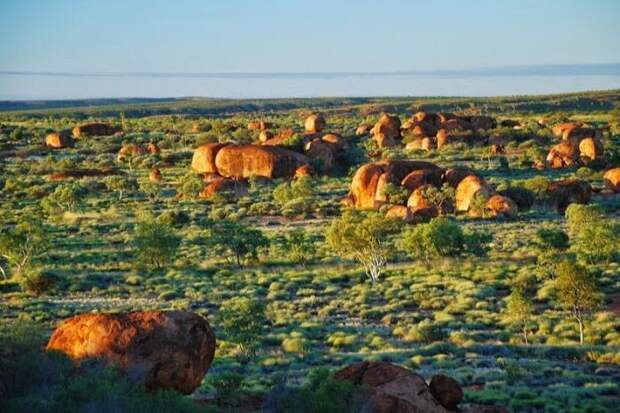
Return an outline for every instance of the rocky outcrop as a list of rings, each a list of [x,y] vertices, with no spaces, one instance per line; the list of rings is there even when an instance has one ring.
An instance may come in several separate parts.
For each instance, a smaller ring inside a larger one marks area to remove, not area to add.
[[[385,147],[394,146],[400,139],[400,131],[401,123],[399,118],[395,115],[383,114],[372,128],[371,133],[380,148]]]
[[[457,381],[450,377],[442,374],[437,374],[432,377],[429,384],[429,389],[431,393],[442,406],[450,410],[457,410],[459,404],[463,399],[463,392],[461,387]]]
[[[406,161],[384,161],[366,164],[358,169],[353,178],[351,185],[351,189],[347,199],[347,204],[356,208],[363,209],[378,209],[385,201],[383,190],[387,184],[391,184],[399,186],[405,177],[415,170],[426,169],[438,169],[438,167],[432,163],[420,161]]]
[[[603,145],[601,141],[597,139],[592,137],[582,139],[579,143],[579,150],[580,158],[583,163],[589,163],[595,161],[602,160],[604,153],[604,149]]]
[[[79,138],[85,135],[92,136],[106,136],[113,135],[121,129],[109,124],[101,123],[88,123],[86,124],[80,125],[73,128],[72,132],[73,138]]]
[[[259,121],[250,121],[248,124],[248,129],[251,130],[255,130],[264,131],[271,128],[272,124],[268,122],[261,120],[257,120]]]
[[[579,146],[570,141],[565,141],[553,146],[548,153],[546,160],[547,166],[554,168],[559,168],[570,167],[576,165],[579,159]]]
[[[214,358],[215,346],[215,335],[205,319],[193,313],[181,311],[147,311],[122,314],[81,314],[65,321],[53,332],[46,349],[63,352],[76,361],[95,358],[120,367],[130,379],[141,382],[149,389],[173,389],[185,394],[191,394],[201,383]]]
[[[508,197],[498,194],[493,194],[487,201],[485,209],[490,216],[495,217],[500,216],[510,218],[515,217],[518,211],[518,208],[516,204],[513,200]]]

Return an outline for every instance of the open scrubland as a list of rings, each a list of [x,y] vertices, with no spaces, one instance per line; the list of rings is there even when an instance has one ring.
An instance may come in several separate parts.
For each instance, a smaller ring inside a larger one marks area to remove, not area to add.
[[[564,95],[502,98],[383,98],[254,100],[250,101],[194,99],[76,102],[55,109],[53,103],[1,104],[0,121],[0,411],[357,412],[363,407],[381,412],[457,411],[486,412],[617,412],[620,392],[620,91]],[[386,381],[399,389],[399,396],[382,386]]]

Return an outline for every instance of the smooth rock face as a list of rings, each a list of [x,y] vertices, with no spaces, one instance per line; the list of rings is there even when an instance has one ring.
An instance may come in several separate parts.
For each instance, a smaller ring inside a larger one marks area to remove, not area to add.
[[[215,335],[205,319],[193,313],[181,311],[146,311],[121,314],[82,314],[64,321],[54,332],[47,345],[47,350],[58,350],[77,361],[89,358],[100,358],[109,363],[117,364],[133,380],[143,382],[148,389],[173,389],[185,394],[190,394],[200,385],[213,360],[215,349]]]
[[[304,126],[306,132],[319,132],[323,130],[326,126],[326,122],[324,117],[319,114],[309,115],[305,120]]]
[[[286,177],[293,177],[298,167],[310,163],[309,158],[301,154],[277,146],[257,145],[226,145],[220,149],[215,157],[215,166],[219,174],[223,176],[237,179],[255,177],[263,177],[272,179]]]
[[[451,410],[456,410],[458,405],[463,400],[463,392],[457,381],[450,377],[442,374],[439,374],[432,377],[429,386],[430,392],[440,403],[444,407]]]
[[[372,394],[361,412],[388,413],[410,413],[414,412],[437,413],[449,413],[433,396],[424,379],[416,373],[402,367],[385,362],[365,362],[355,363],[335,373],[333,379],[345,381],[358,385],[365,385]]]
[[[57,149],[61,149],[74,146],[74,142],[72,137],[58,132],[54,132],[46,135],[46,146],[52,148]]]
[[[461,180],[456,188],[455,201],[457,211],[465,212],[469,210],[472,202],[477,195],[481,196],[487,199],[491,196],[491,190],[483,179],[474,175],[470,175]]]
[[[85,134],[91,136],[106,136],[113,135],[120,130],[115,126],[103,123],[89,123],[74,127],[72,131],[73,137],[79,138]]]

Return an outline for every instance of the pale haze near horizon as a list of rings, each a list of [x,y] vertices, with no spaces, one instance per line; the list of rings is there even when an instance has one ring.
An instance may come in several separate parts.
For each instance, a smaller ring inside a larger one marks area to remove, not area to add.
[[[59,72],[76,74],[134,72],[177,73],[386,72],[416,70],[439,70],[559,64],[595,64],[620,62],[620,2],[611,0],[577,1],[444,1],[440,2],[398,1],[216,1],[45,1],[24,0],[0,2],[0,71]],[[620,88],[620,75],[558,76],[378,76],[327,78],[176,78],[15,75],[0,73],[0,99],[60,99],[65,98],[195,96],[232,97],[439,95],[499,95],[566,92],[583,90]]]

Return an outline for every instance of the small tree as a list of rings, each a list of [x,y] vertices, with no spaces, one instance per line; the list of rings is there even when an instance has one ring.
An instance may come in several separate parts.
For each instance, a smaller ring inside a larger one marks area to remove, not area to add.
[[[227,219],[215,221],[210,221],[208,225],[207,243],[218,256],[224,255],[228,259],[232,258],[238,267],[242,267],[242,261],[248,258],[256,260],[258,256],[258,250],[262,247],[268,247],[269,241],[260,230],[250,228],[240,223]]]
[[[41,206],[50,214],[57,214],[66,211],[72,211],[76,209],[87,194],[87,189],[76,183],[66,183],[57,186],[55,190],[41,201]]]
[[[557,272],[556,284],[557,292],[557,301],[560,308],[570,313],[573,318],[577,321],[579,327],[580,343],[583,344],[584,340],[584,324],[588,316],[599,307],[602,301],[602,293],[597,285],[593,276],[584,268],[569,260],[565,260],[557,266]]]
[[[135,226],[134,237],[133,241],[139,261],[150,267],[161,268],[175,257],[181,241],[181,237],[177,235],[171,226],[155,218],[149,214],[144,214],[139,217],[139,221]]]
[[[124,192],[138,189],[138,184],[135,178],[131,178],[124,176],[109,176],[104,179],[104,183],[109,191],[118,191],[119,201],[122,200]]]
[[[304,266],[316,253],[316,249],[315,240],[304,231],[300,229],[289,231],[289,232],[276,238],[276,241],[281,250],[283,250],[289,259],[293,262]]]
[[[8,265],[14,268],[14,272],[18,274],[44,251],[48,244],[48,240],[46,234],[46,229],[42,222],[36,218],[22,217],[15,227],[11,227],[3,228],[0,237],[0,256],[4,258]],[[0,265],[0,271],[5,279],[8,278],[4,269]]]
[[[620,224],[615,220],[602,219],[589,224],[581,228],[574,237],[573,249],[580,258],[592,264],[601,261],[608,263],[617,255],[620,247]]]
[[[401,240],[401,246],[406,252],[414,258],[423,259],[429,261],[436,258],[450,256],[456,256],[464,252],[470,253],[476,255],[483,255],[486,251],[486,245],[491,240],[490,235],[486,233],[470,232],[464,232],[457,222],[445,217],[432,218],[429,223],[417,225],[406,229]]]
[[[198,175],[192,172],[190,172],[182,178],[181,185],[180,189],[182,194],[186,197],[190,199],[196,199],[201,191],[205,185],[202,178]]]
[[[569,237],[561,228],[542,228],[537,231],[534,242],[538,249],[537,258],[537,269],[536,267],[537,277],[544,279],[548,279],[554,277],[556,267],[561,258],[565,253],[569,246]]]
[[[360,263],[364,268],[367,275],[373,283],[377,282],[388,260],[388,236],[397,232],[399,227],[397,220],[387,219],[382,215],[377,213],[372,213],[365,216],[348,211],[339,219],[335,219],[327,229],[326,238],[327,244],[335,253],[347,257],[351,257]]]
[[[584,228],[599,221],[604,218],[604,214],[601,208],[596,205],[591,205],[571,204],[566,208],[565,215],[570,236],[573,237],[577,236],[580,231]]]
[[[234,297],[222,303],[218,317],[224,333],[228,340],[236,344],[245,357],[254,356],[260,343],[261,334],[264,326],[267,322],[264,305],[260,302],[246,297]]]
[[[521,331],[525,344],[529,344],[528,340],[528,336],[533,315],[534,315],[534,308],[532,302],[526,295],[522,287],[517,287],[512,289],[511,293],[507,299],[506,314],[509,321]]]

